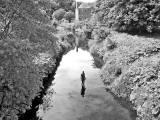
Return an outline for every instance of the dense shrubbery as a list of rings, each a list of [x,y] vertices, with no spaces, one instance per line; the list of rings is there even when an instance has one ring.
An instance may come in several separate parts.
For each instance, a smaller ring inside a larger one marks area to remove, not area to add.
[[[100,57],[99,58],[103,59],[104,64],[103,64],[101,77],[104,82],[105,83],[107,88],[109,89],[115,94],[120,97],[122,97],[131,101],[137,111],[138,117],[139,120],[159,120],[160,118],[159,92],[160,91],[159,86],[159,81],[160,63],[159,58],[160,60],[160,43],[158,39],[140,37],[117,33],[115,32],[111,32],[111,33],[106,39],[101,42],[97,43],[92,41],[90,41],[90,49],[91,53],[98,54],[96,55]],[[108,44],[108,39],[115,45],[114,49],[108,49],[108,46],[110,42]]]
[[[16,119],[16,114],[20,113],[25,111],[25,109],[28,109],[31,104],[31,101],[35,96],[39,90],[42,85],[42,78],[44,75],[40,68],[33,63],[33,58],[31,57],[34,57],[33,53],[35,53],[32,49],[34,48],[30,43],[28,40],[7,39],[3,41],[2,40],[0,47],[1,54],[0,55],[0,66],[1,70],[0,75],[1,80],[0,81],[0,93],[1,91],[0,98],[0,116],[4,119],[8,120],[12,120]]]
[[[103,27],[100,27],[96,29],[95,28],[92,34],[94,35],[94,39],[97,43],[100,42],[104,41],[110,33],[110,31]]]
[[[62,43],[62,47],[63,46],[68,49],[71,48],[75,47],[75,35],[74,37],[73,33],[69,32],[65,34],[61,34],[60,37]]]
[[[55,19],[56,18],[58,20],[62,20],[63,19],[65,14],[65,10],[61,8],[61,9],[56,10],[53,15]]]
[[[60,42],[63,47],[69,49],[70,48],[74,48],[75,46],[75,37],[72,31],[73,31],[74,24],[72,23],[68,23],[68,21],[65,21],[63,22],[59,25],[57,29],[58,29],[57,36],[58,37],[59,37]]]
[[[70,22],[74,19],[75,15],[74,16],[74,12],[70,11],[68,12],[66,12],[64,16],[64,18]]]
[[[136,111],[137,109],[138,120],[160,120],[160,106],[159,94],[160,89],[159,85],[160,61],[160,43],[158,39],[127,35],[129,34],[122,34],[112,31],[110,31],[105,28],[107,26],[115,29],[119,31],[134,32],[138,33],[149,32],[153,32],[158,31],[160,23],[160,5],[159,7],[160,1],[156,0],[155,1],[147,0],[98,0],[96,6],[94,13],[98,16],[96,18],[100,23],[94,25],[93,32],[93,40],[89,40],[89,45],[90,51],[95,58],[98,62],[102,63],[102,70],[101,77],[106,85],[106,87],[119,97],[122,97],[132,102]],[[100,24],[104,26],[104,28],[99,26]]]
[[[119,31],[136,32],[153,32],[159,29],[160,23],[160,1],[158,0],[98,0],[96,5],[95,12],[98,16],[100,22],[107,25],[109,27],[111,27]]]
[[[64,0],[66,1],[62,0],[51,0],[58,4],[58,8],[62,8],[66,11],[68,12],[69,11],[73,11],[74,13],[75,9],[75,1],[73,0]]]
[[[50,68],[55,66],[55,57],[59,54],[60,50],[60,45],[58,42],[58,38],[55,37],[54,34],[55,29],[51,27],[50,17],[46,13],[48,7],[39,3],[44,2],[44,0],[36,0],[38,1],[32,0],[1,0],[0,3],[0,63],[0,119],[5,120],[16,120],[17,116],[15,115],[25,112],[25,110],[29,108],[31,104],[32,99],[37,95],[40,90],[42,86],[42,80]],[[47,0],[48,3],[51,0]]]
[[[52,18],[56,18],[58,21],[64,19],[68,20],[70,23],[71,21],[74,17],[75,7],[75,1],[73,0],[52,0],[52,5],[54,3],[51,8],[53,8],[50,10],[54,11],[51,13],[53,14]]]

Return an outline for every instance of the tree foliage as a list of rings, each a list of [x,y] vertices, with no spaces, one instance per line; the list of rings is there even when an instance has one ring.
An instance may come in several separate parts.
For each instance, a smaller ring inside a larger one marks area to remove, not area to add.
[[[101,70],[101,78],[104,82],[107,88],[117,96],[122,97],[129,101],[133,104],[134,108],[137,112],[137,120],[160,120],[160,101],[159,97],[160,89],[160,84],[159,80],[160,76],[160,44],[159,39],[149,38],[145,37],[133,36],[123,33],[124,34],[111,31],[113,32],[104,40],[100,43],[94,42],[93,40],[89,41],[93,43],[89,46],[92,54],[102,60],[103,66]]]
[[[62,20],[60,19],[65,18],[70,21],[73,17],[73,13],[75,12],[75,1],[73,0],[52,0],[52,2],[53,6],[52,4],[53,8],[52,6],[53,13],[53,17],[57,19],[58,20]]]
[[[93,33],[94,39],[97,43],[100,42],[104,41],[110,33],[110,31],[108,30],[105,29],[107,28],[100,27],[102,28],[94,29]]]
[[[159,29],[160,23],[160,1],[158,0],[98,0],[96,4],[95,13],[98,15],[99,19],[100,22],[119,31],[123,31],[134,32],[134,31],[139,32],[153,32]]]
[[[59,9],[62,8],[66,11],[68,12],[69,11],[73,11],[74,13],[75,9],[75,1],[73,0],[52,0],[56,2],[54,3],[58,3],[59,7]]]
[[[48,63],[44,62],[44,63],[39,60],[39,63],[35,62],[35,59],[41,58],[43,57],[38,57],[42,53],[46,53],[51,54],[52,57],[55,57],[59,51],[59,47],[57,45],[57,39],[54,35],[54,29],[51,28],[49,18],[42,11],[47,6],[42,6],[39,4],[41,0],[0,0],[0,59],[0,119],[9,120],[17,120],[17,114],[20,114],[30,107],[32,99],[37,95],[40,90],[40,87],[42,87],[42,79],[45,75],[47,71],[47,68],[52,66],[55,62],[54,60],[48,61]]]
[[[67,12],[66,12],[64,16],[64,18],[70,22],[71,22],[71,19],[72,21],[74,17],[75,17],[73,12],[71,11]]]
[[[58,9],[59,7],[58,3],[54,2],[56,1],[50,0],[37,0],[38,4],[39,5],[41,10],[43,11],[46,16],[48,16],[52,21],[52,16],[54,11]]]
[[[65,14],[65,10],[63,9],[59,9],[55,11],[54,14],[54,18],[56,18],[58,20],[62,20],[63,19]]]

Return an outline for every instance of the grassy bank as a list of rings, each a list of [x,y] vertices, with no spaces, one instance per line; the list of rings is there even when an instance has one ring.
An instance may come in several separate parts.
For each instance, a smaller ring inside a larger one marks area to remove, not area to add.
[[[38,115],[37,117],[37,113],[39,109],[39,107],[40,105],[45,103],[44,97],[47,93],[48,88],[51,86],[54,79],[54,76],[59,65],[64,53],[66,52],[65,49],[62,48],[62,50],[56,58],[53,59],[57,60],[55,62],[55,66],[53,66],[49,69],[52,70],[45,75],[47,76],[43,78],[42,85],[43,86],[40,91],[37,92],[40,93],[36,96],[35,97],[32,101],[32,103],[31,108],[26,110],[25,113],[19,114],[18,117],[19,117],[18,120],[38,120],[40,119]]]
[[[61,56],[62,52],[67,51],[74,47],[68,40],[68,39],[61,40],[60,38],[56,37],[56,33],[52,32],[53,33],[48,33],[45,31],[41,30],[41,32],[38,28],[39,32],[35,33],[35,36],[39,38],[34,38],[35,41],[31,41],[30,39],[13,39],[7,38],[3,40],[0,41],[1,42],[0,47],[0,119],[5,120],[17,120],[18,118],[17,114],[21,114],[23,113],[28,109],[30,109],[32,104],[32,100],[37,96],[38,96],[42,88],[44,88],[43,83],[43,78],[47,76],[55,69],[57,63],[56,59],[60,56]]]
[[[57,27],[62,22],[58,21],[54,22],[55,14],[52,18],[53,12],[63,7],[63,5],[54,4],[54,2],[50,0],[45,1],[43,0],[15,0],[1,0],[0,3],[0,120],[15,120],[19,119],[17,115],[24,113],[27,109],[31,109],[32,101],[36,96],[38,96],[40,91],[44,88],[43,83],[43,78],[47,76],[51,73],[56,66],[57,63],[56,60],[63,51],[67,51],[75,45],[70,41],[71,36],[66,35],[64,39],[59,38],[58,33]],[[68,6],[66,9],[70,10],[75,7]],[[73,0],[64,4],[73,4]]]
[[[111,31],[109,35],[103,40],[99,41],[96,40],[96,37],[92,40],[89,41],[90,52],[94,55],[98,56],[104,62],[101,70],[101,77],[105,84],[107,89],[110,89],[113,93],[119,97],[122,97],[132,102],[134,106],[134,108],[137,112],[139,120],[159,120],[160,118],[159,114],[160,114],[160,106],[159,102],[160,102],[159,96],[160,86],[159,78],[160,64],[160,44],[159,39],[152,38],[126,34],[124,33],[119,33]]]
[[[56,51],[53,50],[53,52],[49,51],[37,52],[34,56],[30,56],[26,55],[26,49],[23,50],[25,50],[24,54],[22,49],[21,56],[23,59],[18,58],[15,54],[8,56],[5,59],[5,56],[1,57],[1,63],[3,64],[3,69],[1,66],[1,75],[5,76],[4,81],[2,78],[1,82],[3,86],[1,86],[1,91],[0,98],[1,102],[0,107],[0,117],[1,119],[12,120],[16,120],[17,118],[17,114],[21,114],[25,112],[26,110],[31,108],[32,102],[33,99],[37,96],[39,96],[39,92],[45,87],[43,84],[43,78],[47,76],[56,68],[57,61],[56,59],[60,56],[61,56],[62,52],[67,51],[71,49],[71,45],[66,47],[59,43],[57,43],[56,46]],[[6,67],[5,69],[4,67],[5,65]]]

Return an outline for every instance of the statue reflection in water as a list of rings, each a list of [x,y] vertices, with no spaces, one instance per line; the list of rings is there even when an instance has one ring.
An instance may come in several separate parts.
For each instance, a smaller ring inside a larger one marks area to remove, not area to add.
[[[81,92],[81,96],[84,97],[86,88],[85,85],[85,81],[86,79],[84,71],[83,71],[81,75],[81,79],[82,83],[81,86],[82,84]]]
[[[76,52],[78,52],[78,46],[76,46]]]

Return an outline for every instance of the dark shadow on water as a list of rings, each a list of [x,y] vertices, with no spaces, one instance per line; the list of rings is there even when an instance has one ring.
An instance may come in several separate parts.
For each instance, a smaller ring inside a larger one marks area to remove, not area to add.
[[[78,52],[78,46],[76,46],[76,52]]]
[[[85,92],[86,88],[84,84],[82,84],[81,92],[81,96],[84,97],[85,96]]]
[[[84,71],[82,71],[81,78],[82,83],[81,86],[82,84],[81,92],[81,96],[84,97],[86,88],[85,85],[85,81],[86,79]]]

